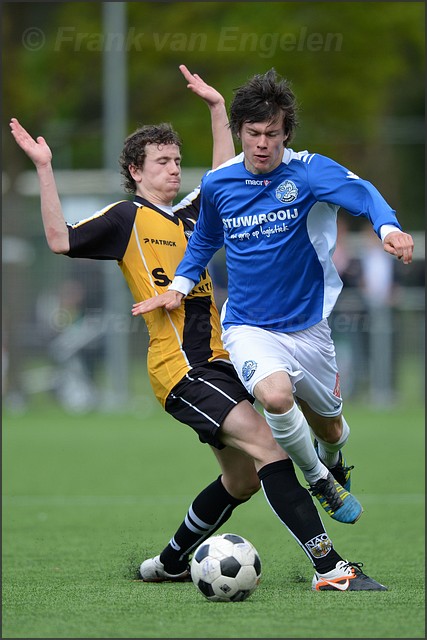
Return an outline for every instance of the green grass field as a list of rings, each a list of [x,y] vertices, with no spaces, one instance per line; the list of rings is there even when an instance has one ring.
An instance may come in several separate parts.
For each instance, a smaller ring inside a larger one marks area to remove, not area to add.
[[[41,403],[23,415],[4,414],[3,428],[3,638],[425,638],[424,619],[424,433],[423,406],[396,408],[387,413],[348,405],[345,412],[353,433],[346,450],[348,462],[354,463],[353,489],[366,509],[359,523],[351,527],[323,518],[338,551],[350,561],[363,561],[365,572],[390,587],[387,593],[313,593],[310,588],[313,571],[306,557],[268,507],[261,493],[236,511],[222,530],[243,534],[258,548],[263,564],[262,583],[250,599],[241,603],[209,603],[189,584],[146,584],[133,580],[140,561],[159,552],[168,541],[196,493],[219,474],[216,463],[208,448],[200,444],[189,428],[174,422],[149,398],[126,414],[73,416]]]

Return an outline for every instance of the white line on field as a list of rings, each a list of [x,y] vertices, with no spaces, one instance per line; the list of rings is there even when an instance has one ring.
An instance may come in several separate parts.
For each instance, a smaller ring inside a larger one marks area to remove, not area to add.
[[[124,495],[118,496],[94,495],[90,496],[78,495],[6,495],[2,497],[4,507],[28,507],[41,506],[68,507],[73,506],[86,507],[150,505],[183,504],[189,505],[194,496],[186,495]],[[362,504],[415,505],[424,503],[425,495],[420,493],[394,494],[362,494],[358,496]],[[252,499],[262,499],[255,495]]]

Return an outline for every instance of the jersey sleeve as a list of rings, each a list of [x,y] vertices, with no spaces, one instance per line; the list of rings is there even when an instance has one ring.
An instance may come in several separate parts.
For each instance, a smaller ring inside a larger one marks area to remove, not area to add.
[[[311,191],[317,200],[337,205],[344,208],[351,214],[355,216],[363,216],[369,219],[376,233],[380,236],[380,227],[385,224],[390,224],[401,229],[395,212],[372,183],[361,178],[341,165],[330,159],[315,153],[307,164],[306,162],[308,180]]]
[[[70,246],[70,250],[67,255],[74,258],[84,258],[114,260],[122,260],[130,238],[137,209],[136,205],[130,201],[122,201],[109,205],[90,217],[68,226]]]
[[[196,283],[199,281],[201,273],[206,268],[214,253],[224,244],[224,238],[222,221],[209,195],[210,189],[207,180],[209,173],[202,179],[201,189],[200,212],[194,231],[189,240],[183,259],[178,266],[175,275],[182,276],[191,280]]]

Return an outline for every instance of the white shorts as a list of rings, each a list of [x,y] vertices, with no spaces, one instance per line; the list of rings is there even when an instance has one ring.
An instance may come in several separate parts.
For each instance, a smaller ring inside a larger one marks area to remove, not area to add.
[[[287,371],[293,384],[294,395],[308,403],[312,410],[325,417],[332,417],[340,414],[342,409],[342,400],[340,392],[339,375],[335,355],[335,349],[328,322],[325,318],[319,323],[307,329],[290,333],[280,333],[246,325],[233,326],[224,331],[222,337],[225,349],[229,352],[231,360],[243,384],[252,396],[256,384],[273,373],[280,371]]]

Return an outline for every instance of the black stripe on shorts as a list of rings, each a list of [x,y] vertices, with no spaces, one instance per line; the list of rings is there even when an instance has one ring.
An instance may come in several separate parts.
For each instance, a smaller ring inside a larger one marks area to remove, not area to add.
[[[193,367],[171,391],[167,398],[165,406],[166,411],[176,419],[194,429],[202,442],[207,443],[219,449],[224,447],[219,440],[218,430],[229,412],[242,400],[249,400],[252,404],[255,400],[247,391],[240,381],[234,368],[230,363],[216,360],[201,366]]]

